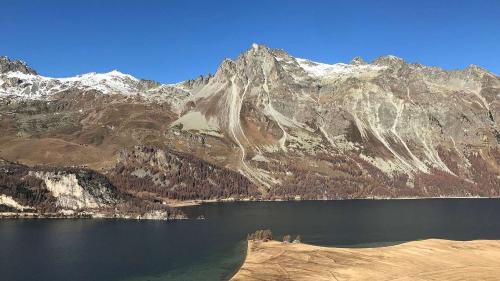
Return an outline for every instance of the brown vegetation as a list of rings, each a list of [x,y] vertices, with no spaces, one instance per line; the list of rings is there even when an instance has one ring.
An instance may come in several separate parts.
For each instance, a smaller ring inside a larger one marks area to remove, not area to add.
[[[291,236],[289,235],[285,235],[283,238],[283,242],[286,243],[291,243],[292,239],[291,241]]]
[[[58,167],[40,166],[30,167],[23,165],[0,160],[0,193],[13,198],[22,205],[31,207],[24,212],[35,212],[39,214],[51,214],[53,217],[60,208],[56,203],[56,199],[48,189],[44,181],[32,175],[32,172],[52,172],[58,174],[75,174],[78,180],[80,186],[92,195],[97,197],[101,194],[96,190],[99,188],[105,188],[108,194],[111,194],[111,198],[106,198],[102,200],[107,204],[100,207],[99,212],[119,215],[124,214],[134,215],[146,213],[150,211],[164,211],[172,218],[179,217],[182,213],[175,209],[170,208],[157,202],[145,200],[117,190],[105,176],[92,170],[72,167]],[[0,212],[17,212],[19,211],[6,206],[0,205]],[[89,211],[87,210],[76,210],[79,211]]]
[[[391,176],[383,172],[362,158],[356,155],[336,155],[320,154],[316,156],[315,163],[326,162],[329,166],[330,172],[319,172],[299,164],[292,164],[269,166],[270,169],[278,172],[287,171],[289,175],[283,178],[282,183],[271,190],[268,195],[269,199],[276,198],[293,199],[296,195],[303,199],[342,199],[367,198],[432,197],[500,196],[500,178],[494,164],[490,163],[478,153],[470,153],[467,158],[471,165],[468,169],[468,175],[473,181],[468,181],[457,164],[457,155],[450,151],[439,148],[440,156],[454,174],[433,168],[429,173],[417,172],[411,176],[401,173],[396,173]],[[498,150],[493,149],[489,152],[493,163]]]
[[[28,175],[29,171],[30,171],[28,167],[21,165],[2,161],[0,164],[0,193],[16,199],[16,201],[25,206],[36,206],[36,208],[43,212],[47,212],[54,211],[55,209],[54,199],[48,190],[47,190],[43,181],[33,176]]]
[[[249,197],[258,195],[257,187],[240,173],[216,166],[191,155],[178,152],[168,149],[162,149],[140,146],[132,150],[123,152],[122,159],[110,175],[112,182],[121,190],[132,193],[146,192],[156,197],[182,200],[199,199],[208,199]]]
[[[263,230],[258,230],[255,232],[251,234],[247,235],[247,240],[260,241],[266,242],[271,240],[273,239],[273,235],[271,230],[267,229]]]

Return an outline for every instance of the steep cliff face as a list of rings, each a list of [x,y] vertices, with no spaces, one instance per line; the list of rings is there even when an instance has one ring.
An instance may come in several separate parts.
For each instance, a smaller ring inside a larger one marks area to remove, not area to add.
[[[96,174],[80,171],[72,173],[61,171],[54,172],[36,171],[28,174],[42,180],[47,189],[56,200],[56,206],[61,208],[73,210],[86,209],[96,209],[109,206],[115,204],[120,200],[120,196],[113,186],[106,181],[105,178],[96,178]]]
[[[445,71],[438,68],[406,63],[402,59],[392,56],[382,57],[369,64],[357,59],[351,64],[329,65],[292,57],[282,50],[269,49],[264,46],[255,45],[234,61],[226,60],[208,84],[192,96],[188,111],[172,124],[183,124],[182,128],[231,140],[238,148],[241,159],[233,167],[268,189],[285,184],[290,172],[279,167],[296,164],[294,158],[309,159],[309,164],[298,168],[304,171],[319,172],[327,177],[337,169],[333,167],[318,167],[323,164],[317,159],[319,154],[339,158],[361,174],[369,174],[367,166],[372,166],[391,179],[404,175],[407,179],[405,186],[413,187],[420,177],[427,178],[437,174],[451,181],[485,184],[476,182],[471,161],[478,158],[487,166],[492,186],[498,186],[498,165],[495,159],[499,142],[498,121],[500,86],[500,78],[474,65],[460,71]],[[442,191],[434,191],[427,195],[440,196]],[[461,191],[457,188],[457,195],[464,195]],[[387,180],[382,184],[393,185]],[[418,194],[426,195],[422,189]]]
[[[0,74],[4,73],[13,72],[17,72],[25,74],[29,74],[36,75],[37,73],[36,71],[29,67],[26,63],[22,61],[12,60],[7,57],[3,56],[0,56]]]
[[[500,196],[500,77],[474,65],[463,70],[451,71],[410,63],[393,56],[381,57],[368,64],[358,57],[348,64],[325,64],[294,57],[284,51],[255,44],[235,60],[225,59],[215,74],[169,85],[138,79],[115,71],[105,74],[88,74],[72,78],[48,78],[10,67],[0,74],[0,127],[5,134],[0,139],[0,156],[30,164],[83,165],[122,177],[122,182],[143,177],[153,180],[157,195],[175,197],[174,186],[164,185],[175,172],[172,167],[184,161],[191,167],[198,160],[223,170],[238,172],[258,187],[262,196],[270,197],[335,198],[451,196]],[[222,183],[200,181],[207,188],[190,187],[188,198],[211,198],[253,192],[228,188]],[[162,162],[152,156],[165,148],[178,156]],[[123,149],[141,154],[139,158],[113,157]],[[136,145],[145,145],[156,152],[146,157],[137,150]],[[194,184],[183,179],[178,187]]]
[[[168,219],[180,217],[181,213],[170,209],[160,204],[141,199],[116,189],[105,176],[90,170],[78,168],[44,167],[31,167],[0,160],[0,217],[98,217],[121,218],[143,218]]]

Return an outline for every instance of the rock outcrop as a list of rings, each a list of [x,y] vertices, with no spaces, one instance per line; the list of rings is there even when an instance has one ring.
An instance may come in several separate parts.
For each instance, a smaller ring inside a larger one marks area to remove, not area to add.
[[[157,203],[138,198],[116,189],[106,177],[94,171],[79,168],[33,167],[3,161],[0,165],[0,217],[88,217],[111,218],[158,219],[167,219],[180,218],[182,213]]]
[[[17,60],[12,60],[5,56],[0,56],[0,73],[17,72],[28,74],[36,75],[38,73],[37,72],[28,66],[25,62]]]

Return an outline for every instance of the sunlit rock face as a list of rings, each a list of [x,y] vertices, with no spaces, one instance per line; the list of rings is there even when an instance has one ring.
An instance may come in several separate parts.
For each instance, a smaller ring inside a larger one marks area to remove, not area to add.
[[[369,63],[358,57],[349,63],[327,64],[291,56],[285,51],[254,44],[237,58],[224,60],[215,74],[174,84],[162,84],[147,80],[140,80],[117,71],[101,74],[92,73],[70,78],[50,78],[39,76],[36,72],[3,66],[0,76],[1,112],[7,117],[0,125],[12,136],[31,142],[47,139],[61,139],[67,142],[86,145],[68,150],[83,156],[71,162],[110,171],[122,160],[105,161],[91,153],[114,152],[140,145],[176,150],[240,173],[260,188],[261,196],[317,199],[373,197],[500,196],[500,123],[500,77],[474,65],[462,70],[451,71],[410,63],[393,56],[383,56]],[[63,165],[65,160],[26,156],[27,160],[37,163],[50,160]],[[48,118],[49,114],[64,116],[75,126]],[[36,108],[36,115],[27,112],[21,104]],[[19,154],[7,154],[12,158]]]
[[[131,194],[119,189],[105,176],[99,173],[88,169],[73,167],[57,167],[39,166],[31,167],[7,161],[0,160],[0,218],[111,218],[164,220],[185,218],[181,212],[170,208],[166,204]]]
[[[498,176],[498,168],[494,155],[498,155],[499,134],[498,125],[500,79],[495,75],[474,65],[459,71],[447,71],[437,68],[407,63],[403,59],[392,56],[381,57],[369,64],[358,58],[349,64],[325,64],[292,57],[282,50],[277,50],[254,44],[250,49],[234,60],[225,60],[209,83],[192,96],[190,107],[177,122],[185,122],[196,113],[199,127],[188,126],[189,130],[211,131],[212,135],[222,135],[237,147],[242,159],[234,166],[250,178],[269,188],[285,184],[293,172],[270,166],[294,166],[295,157],[310,158],[310,165],[295,167],[304,170],[321,170],[327,178],[340,169],[331,163],[321,163],[315,155],[331,155],[358,170],[355,174],[368,175],[372,167],[391,178],[405,175],[404,189],[423,185],[422,179],[438,173],[440,178],[427,180],[464,180],[464,186],[476,182],[471,172],[471,157],[493,163],[490,172]],[[433,190],[428,195],[439,196],[441,191]],[[496,183],[498,179],[493,175],[491,180]],[[399,192],[391,190],[388,194]]]
[[[86,209],[96,209],[117,203],[118,201],[118,195],[109,185],[95,180],[89,180],[89,176],[83,173],[53,172],[34,172],[29,174],[43,180],[46,187],[54,198],[56,198],[56,206],[65,209],[71,209],[75,210]]]
[[[7,57],[3,56],[0,56],[0,73],[17,72],[36,75],[36,71],[29,67],[25,62],[17,60],[12,60]]]

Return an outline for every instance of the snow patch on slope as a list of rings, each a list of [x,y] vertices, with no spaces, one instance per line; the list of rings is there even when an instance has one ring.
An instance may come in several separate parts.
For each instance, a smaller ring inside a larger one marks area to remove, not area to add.
[[[310,76],[317,77],[335,76],[344,75],[353,75],[360,74],[368,72],[375,72],[386,68],[382,66],[368,65],[354,65],[341,63],[333,64],[328,64],[316,62],[310,60],[299,58],[295,58],[300,67],[306,71]]]
[[[57,79],[63,83],[73,83],[82,88],[90,88],[98,90],[106,94],[113,93],[119,93],[132,94],[136,92],[133,86],[137,84],[139,80],[132,76],[127,74],[122,73],[116,70],[106,73],[90,73],[74,77]]]

